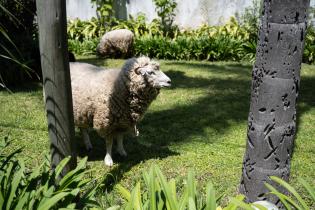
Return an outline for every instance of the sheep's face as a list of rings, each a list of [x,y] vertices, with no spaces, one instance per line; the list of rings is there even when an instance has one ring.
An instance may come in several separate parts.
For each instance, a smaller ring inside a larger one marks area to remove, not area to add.
[[[159,89],[163,87],[167,87],[171,86],[171,79],[165,74],[161,71],[158,63],[153,62],[149,62],[149,63],[143,66],[138,68],[136,71],[143,76],[148,83],[153,87]]]

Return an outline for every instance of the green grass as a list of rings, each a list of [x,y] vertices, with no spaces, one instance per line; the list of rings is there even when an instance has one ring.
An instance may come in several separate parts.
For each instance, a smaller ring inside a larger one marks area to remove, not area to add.
[[[89,166],[97,169],[94,176],[99,177],[106,176],[109,172],[113,175],[108,178],[106,184],[120,183],[130,189],[141,176],[141,172],[148,169],[153,163],[158,165],[168,178],[177,177],[177,182],[182,182],[189,169],[194,168],[196,176],[202,186],[210,179],[220,194],[225,193],[229,196],[236,195],[240,179],[242,162],[245,146],[250,91],[251,71],[251,66],[247,64],[220,62],[206,62],[160,61],[162,70],[172,79],[172,88],[164,89],[150,107],[143,120],[139,125],[140,134],[138,138],[130,137],[125,146],[128,153],[128,158],[121,158],[115,152],[113,157],[115,164],[113,168],[108,168],[102,163],[105,155],[105,144],[96,134],[92,132],[92,144],[95,145],[93,152],[89,155]],[[0,138],[8,137],[12,142],[10,150],[24,146],[22,155],[32,168],[41,162],[49,150],[47,127],[42,96],[42,89],[38,84],[33,86],[12,91],[16,93],[0,92]],[[303,65],[300,95],[298,106],[298,130],[291,170],[292,183],[296,183],[297,176],[305,178],[313,185],[315,185],[315,128],[315,66]],[[101,60],[90,57],[82,57],[79,61],[114,67],[119,67],[123,64],[123,60]],[[81,143],[79,153],[81,157],[87,155]],[[77,132],[77,142],[81,139]]]

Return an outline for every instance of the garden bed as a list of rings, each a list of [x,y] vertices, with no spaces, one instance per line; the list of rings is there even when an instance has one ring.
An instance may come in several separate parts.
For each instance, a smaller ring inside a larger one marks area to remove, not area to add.
[[[225,193],[227,195],[232,196],[236,194],[240,180],[243,155],[245,150],[245,144],[251,80],[251,65],[233,62],[160,61],[162,70],[172,79],[172,88],[162,90],[156,101],[154,101],[139,126],[140,134],[138,138],[130,137],[125,146],[128,154],[128,158],[121,158],[115,152],[113,156],[115,164],[112,168],[106,167],[103,162],[105,154],[105,143],[95,134],[91,135],[92,144],[95,145],[93,152],[89,154],[85,152],[83,145],[79,146],[79,157],[89,156],[89,167],[98,169],[92,175],[96,177],[103,177],[110,173],[114,179],[109,178],[107,184],[119,183],[130,189],[142,175],[142,171],[146,170],[153,164],[158,165],[167,177],[175,177],[181,183],[190,168],[194,169],[199,183],[204,186],[207,181],[211,180],[219,194]],[[42,96],[42,87],[36,83],[24,88],[11,90],[16,93],[12,94],[5,91],[0,91],[0,108],[1,112],[0,125],[0,138],[8,137],[11,142],[9,149],[11,151],[22,146],[24,151],[20,154],[32,168],[42,163],[49,150],[47,127]],[[302,73],[300,96],[298,106],[298,129],[291,171],[292,183],[296,183],[296,177],[303,177],[315,186],[314,156],[315,148],[315,100],[314,96],[315,82],[315,65],[302,65],[301,75]],[[123,60],[101,60],[94,57],[80,57],[78,61],[92,63],[109,67],[119,67],[123,64]],[[77,131],[77,142],[81,140]]]

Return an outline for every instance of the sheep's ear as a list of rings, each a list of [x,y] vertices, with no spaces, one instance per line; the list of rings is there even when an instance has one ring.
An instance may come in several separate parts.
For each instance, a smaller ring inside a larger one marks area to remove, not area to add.
[[[136,74],[139,74],[137,75],[141,74],[143,76],[147,73],[146,68],[142,68],[140,67],[135,69]]]

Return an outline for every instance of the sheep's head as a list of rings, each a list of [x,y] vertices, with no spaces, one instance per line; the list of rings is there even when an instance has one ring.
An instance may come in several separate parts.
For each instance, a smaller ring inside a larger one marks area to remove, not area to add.
[[[134,58],[130,59],[126,62],[125,67],[131,67],[132,65],[132,68],[128,68],[133,70],[137,75],[141,75],[148,84],[153,87],[159,89],[163,87],[167,87],[171,86],[171,79],[160,70],[160,67],[158,63],[154,61],[151,61],[150,58],[146,57],[141,57],[137,58]]]

